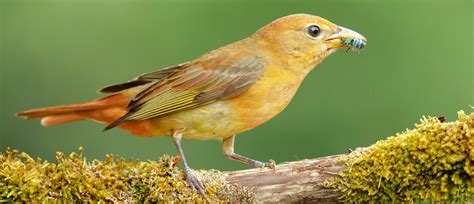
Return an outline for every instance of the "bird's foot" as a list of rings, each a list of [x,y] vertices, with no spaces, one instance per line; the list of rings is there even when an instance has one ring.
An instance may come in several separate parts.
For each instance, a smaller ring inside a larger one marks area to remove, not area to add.
[[[204,198],[206,198],[205,189],[201,183],[197,178],[193,172],[191,168],[185,166],[184,171],[185,178],[188,183],[193,189],[197,189]]]
[[[256,161],[255,162],[254,166],[258,168],[263,168],[268,167],[273,170],[275,170],[275,168],[276,164],[274,160],[270,159],[269,162],[265,162],[264,164],[264,162]]]

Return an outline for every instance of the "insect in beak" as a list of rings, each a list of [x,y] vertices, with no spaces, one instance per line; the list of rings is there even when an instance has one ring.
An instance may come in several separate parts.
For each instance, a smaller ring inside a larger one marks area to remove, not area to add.
[[[354,51],[364,49],[362,48],[366,47],[367,41],[365,37],[358,33],[349,29],[339,26],[338,28],[338,32],[330,36],[326,39],[326,42],[330,44],[328,49],[337,48],[348,47],[347,51],[352,50]]]

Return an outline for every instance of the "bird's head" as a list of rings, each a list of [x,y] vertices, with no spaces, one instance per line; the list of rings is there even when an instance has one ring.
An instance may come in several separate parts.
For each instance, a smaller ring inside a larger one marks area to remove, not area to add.
[[[347,48],[351,50],[358,50],[363,49],[367,43],[367,39],[360,34],[349,29],[337,25],[327,20],[320,17],[306,14],[296,14],[283,17],[272,22],[262,28],[252,35],[253,42],[267,50],[267,55],[273,55],[269,57],[277,58],[293,65],[302,65],[300,66],[291,66],[295,69],[299,69],[307,73],[317,64],[339,48]]]

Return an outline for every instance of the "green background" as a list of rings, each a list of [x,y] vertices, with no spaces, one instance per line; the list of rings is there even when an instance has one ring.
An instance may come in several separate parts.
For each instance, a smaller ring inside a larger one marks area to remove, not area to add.
[[[473,4],[471,0],[421,1],[336,1],[332,0],[244,1],[153,1],[104,0],[84,1],[75,0],[53,1],[0,0],[1,32],[0,105],[1,109],[0,150],[9,146],[27,152],[32,156],[52,160],[56,151],[71,152],[84,145],[88,159],[102,159],[107,152],[142,160],[155,160],[164,154],[178,154],[168,137],[149,139],[134,137],[117,129],[102,133],[102,125],[87,121],[46,128],[40,126],[39,121],[27,121],[14,117],[15,112],[30,108],[86,101],[100,96],[95,91],[101,86],[130,79],[139,74],[190,60],[208,51],[249,36],[260,27],[277,18],[294,13],[307,13],[321,16],[364,35],[368,40],[368,47],[359,54],[340,51],[332,55],[309,74],[291,104],[280,115],[256,129],[239,135],[236,140],[236,152],[260,160],[274,159],[278,162],[342,153],[351,148],[368,145],[412,126],[423,115],[446,116],[448,120],[454,120],[459,109],[470,111],[469,104],[473,104]],[[220,141],[185,141],[183,145],[190,165],[195,168],[214,168],[224,170],[249,168],[243,164],[225,159],[221,154]]]

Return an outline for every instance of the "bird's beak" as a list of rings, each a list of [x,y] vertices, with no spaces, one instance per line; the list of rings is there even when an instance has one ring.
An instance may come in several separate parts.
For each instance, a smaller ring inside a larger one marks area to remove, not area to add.
[[[361,49],[365,47],[367,43],[367,41],[365,37],[358,33],[349,29],[339,26],[338,29],[339,31],[330,36],[325,40],[328,44],[328,48],[338,48],[347,47],[351,49]]]

